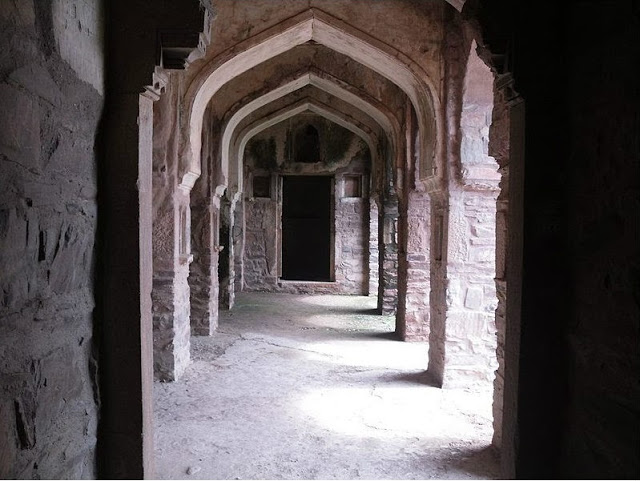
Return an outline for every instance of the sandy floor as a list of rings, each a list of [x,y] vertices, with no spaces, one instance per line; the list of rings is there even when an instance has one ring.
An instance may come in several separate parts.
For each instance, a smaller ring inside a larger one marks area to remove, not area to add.
[[[336,296],[300,296],[276,294],[240,294],[233,310],[222,315],[218,334],[210,338],[192,338],[192,363],[179,383],[155,384],[155,421],[156,477],[166,479],[487,479],[498,477],[498,462],[491,448],[491,394],[438,389],[429,385],[424,373],[427,366],[427,344],[394,341],[392,318],[373,315],[375,298]]]

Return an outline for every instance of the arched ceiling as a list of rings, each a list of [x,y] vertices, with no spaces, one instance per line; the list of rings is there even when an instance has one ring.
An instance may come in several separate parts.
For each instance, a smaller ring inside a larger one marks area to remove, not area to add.
[[[208,107],[214,116],[220,119],[228,112],[247,99],[257,97],[285,83],[287,78],[293,80],[310,71],[320,71],[362,91],[368,90],[371,96],[379,99],[401,119],[407,102],[405,93],[392,82],[374,71],[345,55],[319,44],[307,43],[293,48],[278,56],[264,61],[236,77],[220,88],[212,98]]]

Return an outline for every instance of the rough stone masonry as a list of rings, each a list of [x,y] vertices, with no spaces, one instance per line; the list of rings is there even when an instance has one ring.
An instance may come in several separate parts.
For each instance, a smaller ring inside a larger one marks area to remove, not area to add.
[[[0,478],[96,478],[96,445],[99,399],[97,384],[98,363],[94,335],[95,310],[94,287],[95,240],[97,225],[97,176],[96,135],[103,105],[103,76],[100,2],[66,1],[0,2],[0,104],[5,112],[0,117],[0,355]]]

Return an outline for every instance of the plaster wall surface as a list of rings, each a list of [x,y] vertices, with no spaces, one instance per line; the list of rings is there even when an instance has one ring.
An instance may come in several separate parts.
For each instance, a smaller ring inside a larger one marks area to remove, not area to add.
[[[94,273],[97,220],[97,171],[96,138],[103,105],[102,13],[99,4],[76,1],[25,1],[0,3],[0,208],[0,478],[95,478],[97,430],[100,403],[98,387],[97,331],[99,322],[94,291]]]

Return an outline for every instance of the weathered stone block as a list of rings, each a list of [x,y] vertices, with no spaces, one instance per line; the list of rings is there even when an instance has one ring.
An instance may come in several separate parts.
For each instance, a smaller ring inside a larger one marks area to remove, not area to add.
[[[21,165],[26,169],[35,169],[39,167],[40,149],[40,109],[38,103],[31,97],[14,87],[4,84],[0,84],[0,104],[5,112],[0,118],[0,154],[4,154],[11,160]]]
[[[467,289],[465,297],[464,306],[469,309],[478,310],[482,308],[483,300],[483,288],[479,286],[472,286]]]
[[[493,226],[471,225],[471,235],[482,238],[488,238],[495,239],[495,226]]]
[[[491,263],[495,263],[495,249],[486,247],[474,246],[468,251],[468,259],[470,262]]]
[[[54,105],[60,105],[62,98],[62,93],[47,71],[41,66],[37,64],[29,64],[16,70],[9,75],[8,80],[13,83],[29,91]]]

